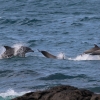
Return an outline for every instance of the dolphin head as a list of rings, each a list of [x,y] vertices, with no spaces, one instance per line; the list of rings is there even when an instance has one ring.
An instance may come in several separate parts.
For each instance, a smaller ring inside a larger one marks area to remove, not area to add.
[[[34,52],[31,48],[22,46],[24,52],[26,53],[30,52]]]
[[[16,56],[23,57],[25,57],[25,54],[29,52],[34,52],[31,48],[23,46],[21,46],[16,52]]]

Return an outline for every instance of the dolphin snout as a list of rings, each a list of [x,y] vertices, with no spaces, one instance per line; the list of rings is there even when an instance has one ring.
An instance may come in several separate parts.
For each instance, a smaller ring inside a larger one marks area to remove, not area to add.
[[[30,50],[29,52],[34,52],[34,50]]]

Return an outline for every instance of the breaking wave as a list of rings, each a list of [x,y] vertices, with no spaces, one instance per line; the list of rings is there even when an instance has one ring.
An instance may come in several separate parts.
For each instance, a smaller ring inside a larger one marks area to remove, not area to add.
[[[7,91],[0,93],[0,98],[3,98],[1,99],[0,100],[10,100],[18,96],[20,96],[26,93],[31,92],[29,91],[17,92],[12,89],[8,89]]]

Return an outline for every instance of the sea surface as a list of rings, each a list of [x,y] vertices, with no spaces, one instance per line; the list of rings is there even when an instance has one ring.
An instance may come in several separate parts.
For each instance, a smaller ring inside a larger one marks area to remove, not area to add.
[[[5,51],[4,45],[11,46],[11,47],[16,46],[22,45],[27,46],[34,50],[34,53],[27,53],[25,58],[23,57],[14,57],[6,59],[0,59],[0,100],[10,100],[15,97],[23,95],[25,93],[33,91],[42,90],[58,85],[69,85],[81,88],[85,88],[97,93],[100,93],[100,56],[95,56],[83,54],[84,51],[94,47],[94,43],[100,46],[100,0],[0,0],[0,55]],[[47,51],[52,54],[60,57],[64,55],[64,59],[53,59],[44,57],[38,50],[43,50]]]

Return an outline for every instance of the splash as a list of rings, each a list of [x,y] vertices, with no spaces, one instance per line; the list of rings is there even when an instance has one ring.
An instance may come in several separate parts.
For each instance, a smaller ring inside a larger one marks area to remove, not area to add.
[[[57,59],[65,59],[65,54],[64,53],[60,53],[57,55]]]
[[[5,48],[4,47],[0,47],[0,59],[2,59],[2,56],[1,55],[5,52]]]
[[[9,100],[15,97],[20,96],[26,93],[30,92],[32,91],[26,91],[20,92],[16,92],[12,89],[8,89],[6,92],[2,93],[0,93],[0,97],[4,98],[4,100],[9,98]]]
[[[22,47],[20,46],[24,46],[24,44],[20,43],[18,44],[14,44],[13,47],[14,49],[15,47],[14,52],[14,56],[18,55],[17,54],[17,51]]]
[[[100,60],[100,56],[98,55],[93,56],[95,55],[83,54],[81,55],[76,56],[78,57],[72,58],[68,58],[68,60]]]

